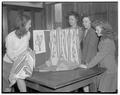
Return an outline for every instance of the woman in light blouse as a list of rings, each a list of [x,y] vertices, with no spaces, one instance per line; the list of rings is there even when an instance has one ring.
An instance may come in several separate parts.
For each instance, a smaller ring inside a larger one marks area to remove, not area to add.
[[[6,40],[6,53],[3,59],[4,60],[3,63],[3,92],[7,92],[11,91],[11,88],[16,82],[20,91],[21,92],[25,92],[27,91],[26,86],[24,79],[27,77],[30,77],[32,74],[33,68],[35,65],[35,55],[34,53],[29,47],[30,34],[29,30],[31,26],[31,20],[29,16],[23,14],[19,14],[17,18],[16,19],[16,29],[7,35]]]

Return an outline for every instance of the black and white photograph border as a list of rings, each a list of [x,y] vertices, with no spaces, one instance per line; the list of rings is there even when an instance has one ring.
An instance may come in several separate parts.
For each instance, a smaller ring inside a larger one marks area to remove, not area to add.
[[[35,1],[31,0],[27,1],[23,0],[18,1],[12,0],[13,1],[7,0],[1,0],[1,31],[0,35],[1,47],[1,71],[0,69],[1,76],[0,80],[1,84],[1,94],[15,94],[13,93],[22,94],[57,94],[55,95],[62,94],[119,94],[120,85],[119,80],[119,47],[119,26],[120,18],[119,20],[120,0],[89,0],[77,0],[75,1],[71,0],[67,1],[61,0],[37,0]],[[44,46],[40,48],[46,47],[44,51],[36,54],[34,48],[34,42],[33,31],[44,31]],[[13,54],[13,51],[10,51],[10,43],[12,48],[21,49],[17,54]],[[17,34],[17,32],[20,33],[21,29],[20,27],[24,27],[26,33],[21,34]],[[85,23],[91,24],[92,29],[90,31],[88,27]],[[99,29],[97,26],[106,31],[104,32],[98,33]],[[56,30],[56,34],[51,36],[52,30]],[[79,33],[73,33],[75,29],[79,29]],[[63,32],[64,28],[70,31],[68,32]],[[115,59],[108,56],[114,55],[115,52]],[[90,52],[88,53],[86,47],[90,49]],[[4,84],[8,86],[5,90],[4,88]],[[91,39],[88,40],[88,35],[90,39],[90,35],[92,35]],[[102,63],[106,63],[106,66],[101,65]],[[115,91],[111,91],[116,87],[117,88]],[[77,57],[79,62],[75,62]],[[106,37],[110,39],[105,41]],[[111,65],[108,65],[108,60]],[[52,59],[54,54],[55,58]],[[103,45],[106,46],[103,49]],[[17,65],[13,65],[14,62]],[[110,71],[108,70],[110,67]],[[89,54],[86,56],[87,53]],[[116,65],[112,64],[115,63]]]

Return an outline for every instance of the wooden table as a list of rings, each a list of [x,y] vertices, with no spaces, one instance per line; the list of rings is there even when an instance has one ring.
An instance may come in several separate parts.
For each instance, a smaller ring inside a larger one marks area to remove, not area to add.
[[[83,87],[87,85],[91,86],[90,87],[90,92],[97,92],[97,79],[105,70],[105,68],[95,67],[94,68],[88,69],[82,69],[82,68],[66,71],[61,71],[57,72],[59,71],[53,72],[38,72],[34,71],[32,77],[26,79],[26,83],[27,87],[28,87],[41,92],[70,92],[75,90],[81,87]]]

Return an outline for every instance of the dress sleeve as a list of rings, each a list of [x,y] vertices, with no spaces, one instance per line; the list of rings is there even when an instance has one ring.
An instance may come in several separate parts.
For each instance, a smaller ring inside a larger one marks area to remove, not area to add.
[[[88,69],[89,68],[93,67],[98,64],[102,59],[103,61],[103,59],[108,53],[112,51],[112,47],[113,47],[110,42],[106,42],[108,43],[104,42],[102,47],[100,51],[99,49],[99,51],[95,57],[93,58],[89,64],[87,64]]]
[[[8,35],[5,40],[6,45],[5,43],[6,47],[7,50],[12,50],[14,45],[12,39],[13,38]]]
[[[5,56],[4,56],[3,60],[9,63],[12,63],[11,58],[10,60],[11,56],[11,53],[10,53],[14,48],[14,43],[12,38],[9,34],[5,39],[6,52]],[[9,57],[8,58],[8,56],[9,56]]]

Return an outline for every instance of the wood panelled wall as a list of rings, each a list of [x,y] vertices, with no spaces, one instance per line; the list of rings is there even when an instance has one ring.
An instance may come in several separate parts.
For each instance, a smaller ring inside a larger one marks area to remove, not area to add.
[[[68,25],[66,17],[69,11],[75,11],[79,13],[81,15],[85,14],[88,15],[92,16],[95,19],[100,19],[108,21],[112,26],[114,32],[116,36],[115,42],[116,44],[116,60],[118,57],[118,2],[67,2],[66,4],[66,2],[62,3],[58,3],[61,4],[61,8],[60,6],[62,13],[61,11],[61,15],[58,15],[63,17],[57,17],[59,16],[54,13],[56,7],[55,6],[55,5],[50,4],[52,5],[48,6],[52,8],[52,10],[49,9],[51,8],[49,8],[45,11],[47,12],[48,10],[48,15],[46,15],[48,18],[49,26],[50,24],[51,28],[56,28],[56,23],[57,23],[61,26],[62,24],[62,28],[64,28],[68,27]],[[56,21],[55,17],[56,18],[62,18],[61,22],[60,20],[58,20]],[[53,11],[52,14],[49,14],[50,11],[52,11]],[[51,16],[55,18],[52,18],[52,21],[49,20],[51,20]],[[59,8],[58,11],[60,10]],[[58,4],[57,2],[56,4]],[[57,12],[57,9],[56,10]],[[57,22],[58,21],[60,22]]]
[[[66,17],[69,11],[75,11],[82,15],[82,14],[86,14],[94,16],[97,19],[101,18],[106,20],[112,25],[113,29],[114,30],[116,35],[116,39],[117,39],[118,36],[118,4],[117,2],[107,3],[103,2],[105,3],[100,2],[102,3],[96,2],[97,3],[92,2],[86,3],[88,2],[64,2],[62,3],[56,3],[44,5],[43,8],[31,8],[27,7],[9,6],[3,6],[3,26],[3,32],[2,30],[3,35],[2,39],[4,45],[4,39],[7,34],[13,30],[14,30],[14,24],[16,16],[18,11],[22,11],[26,14],[30,16],[32,20],[32,30],[41,29],[50,29],[57,28],[55,27],[61,25],[63,29],[64,28],[68,27],[68,26],[67,22]],[[45,54],[41,54],[36,56],[37,60],[36,65],[38,66],[41,64],[45,63],[45,61],[49,59],[50,54],[49,43],[49,33],[47,30],[45,33],[46,46],[47,51]],[[31,31],[30,47],[31,46],[33,49],[33,38],[32,36],[33,32]],[[116,41],[116,45],[118,48],[118,45],[117,40]],[[62,11],[58,13],[61,15],[56,14],[58,11]],[[59,9],[60,7],[62,9]],[[58,4],[60,5],[56,5],[57,4]],[[57,17],[60,16],[62,17]],[[57,7],[59,6],[59,8]]]
[[[63,27],[67,27],[66,18],[65,18],[68,12],[71,11],[75,11],[79,13],[81,15],[86,14],[92,16],[96,19],[101,19],[106,20],[113,26],[113,30],[117,33],[118,29],[118,3],[116,2],[95,2],[97,3],[93,2],[88,2],[90,3],[84,2],[79,2],[75,3],[71,2],[73,3],[63,3],[62,6],[62,15],[63,13],[62,17],[63,15],[62,19],[62,23]]]
[[[95,2],[97,3],[91,2],[66,2],[68,3],[64,2],[66,3],[59,3],[61,5],[61,11],[62,11],[60,16],[62,16],[63,17],[59,17],[59,15],[57,15],[56,16],[55,11],[57,12],[57,10],[60,11],[60,9],[57,9],[56,5],[59,4],[57,3],[53,4],[49,4],[42,7],[44,8],[38,8],[40,9],[26,7],[10,6],[4,6],[3,9],[4,9],[3,14],[4,12],[3,16],[6,13],[8,20],[9,21],[5,20],[4,21],[8,27],[8,33],[14,30],[14,24],[17,13],[17,11],[22,11],[24,10],[26,14],[30,15],[32,19],[32,28],[35,29],[49,29],[56,28],[56,22],[59,23],[62,23],[62,27],[64,28],[68,27],[66,17],[69,11],[75,11],[82,15],[85,14],[92,15],[96,17],[97,18],[102,18],[110,22],[110,23],[113,27],[114,30],[117,34],[118,28],[118,6],[117,2],[111,2],[113,3],[107,2],[109,3],[101,2]],[[63,21],[57,22],[58,21],[60,21],[55,19],[57,18]],[[4,32],[6,31],[4,30],[3,30]]]
[[[55,16],[54,9],[55,11],[54,6],[54,4],[49,4],[51,5],[47,5],[44,7],[45,11],[45,16],[44,16],[46,20],[46,29],[53,29],[54,27],[54,20]]]
[[[8,23],[7,12],[7,8],[5,7],[2,8],[3,10],[2,14],[3,12],[2,18],[3,16],[2,23],[2,35],[4,39],[8,33]],[[4,44],[4,42],[6,40],[2,40]]]
[[[73,10],[74,11],[78,12],[80,15],[85,14],[89,15],[94,17],[94,19],[102,19],[108,21],[112,26],[115,36],[116,54],[115,52],[117,62],[118,60],[118,2],[88,2],[90,3],[82,2],[77,3],[79,2],[75,3],[63,3],[62,6],[62,22],[63,28],[67,27],[68,24],[67,23],[66,18],[65,18],[68,12]]]

